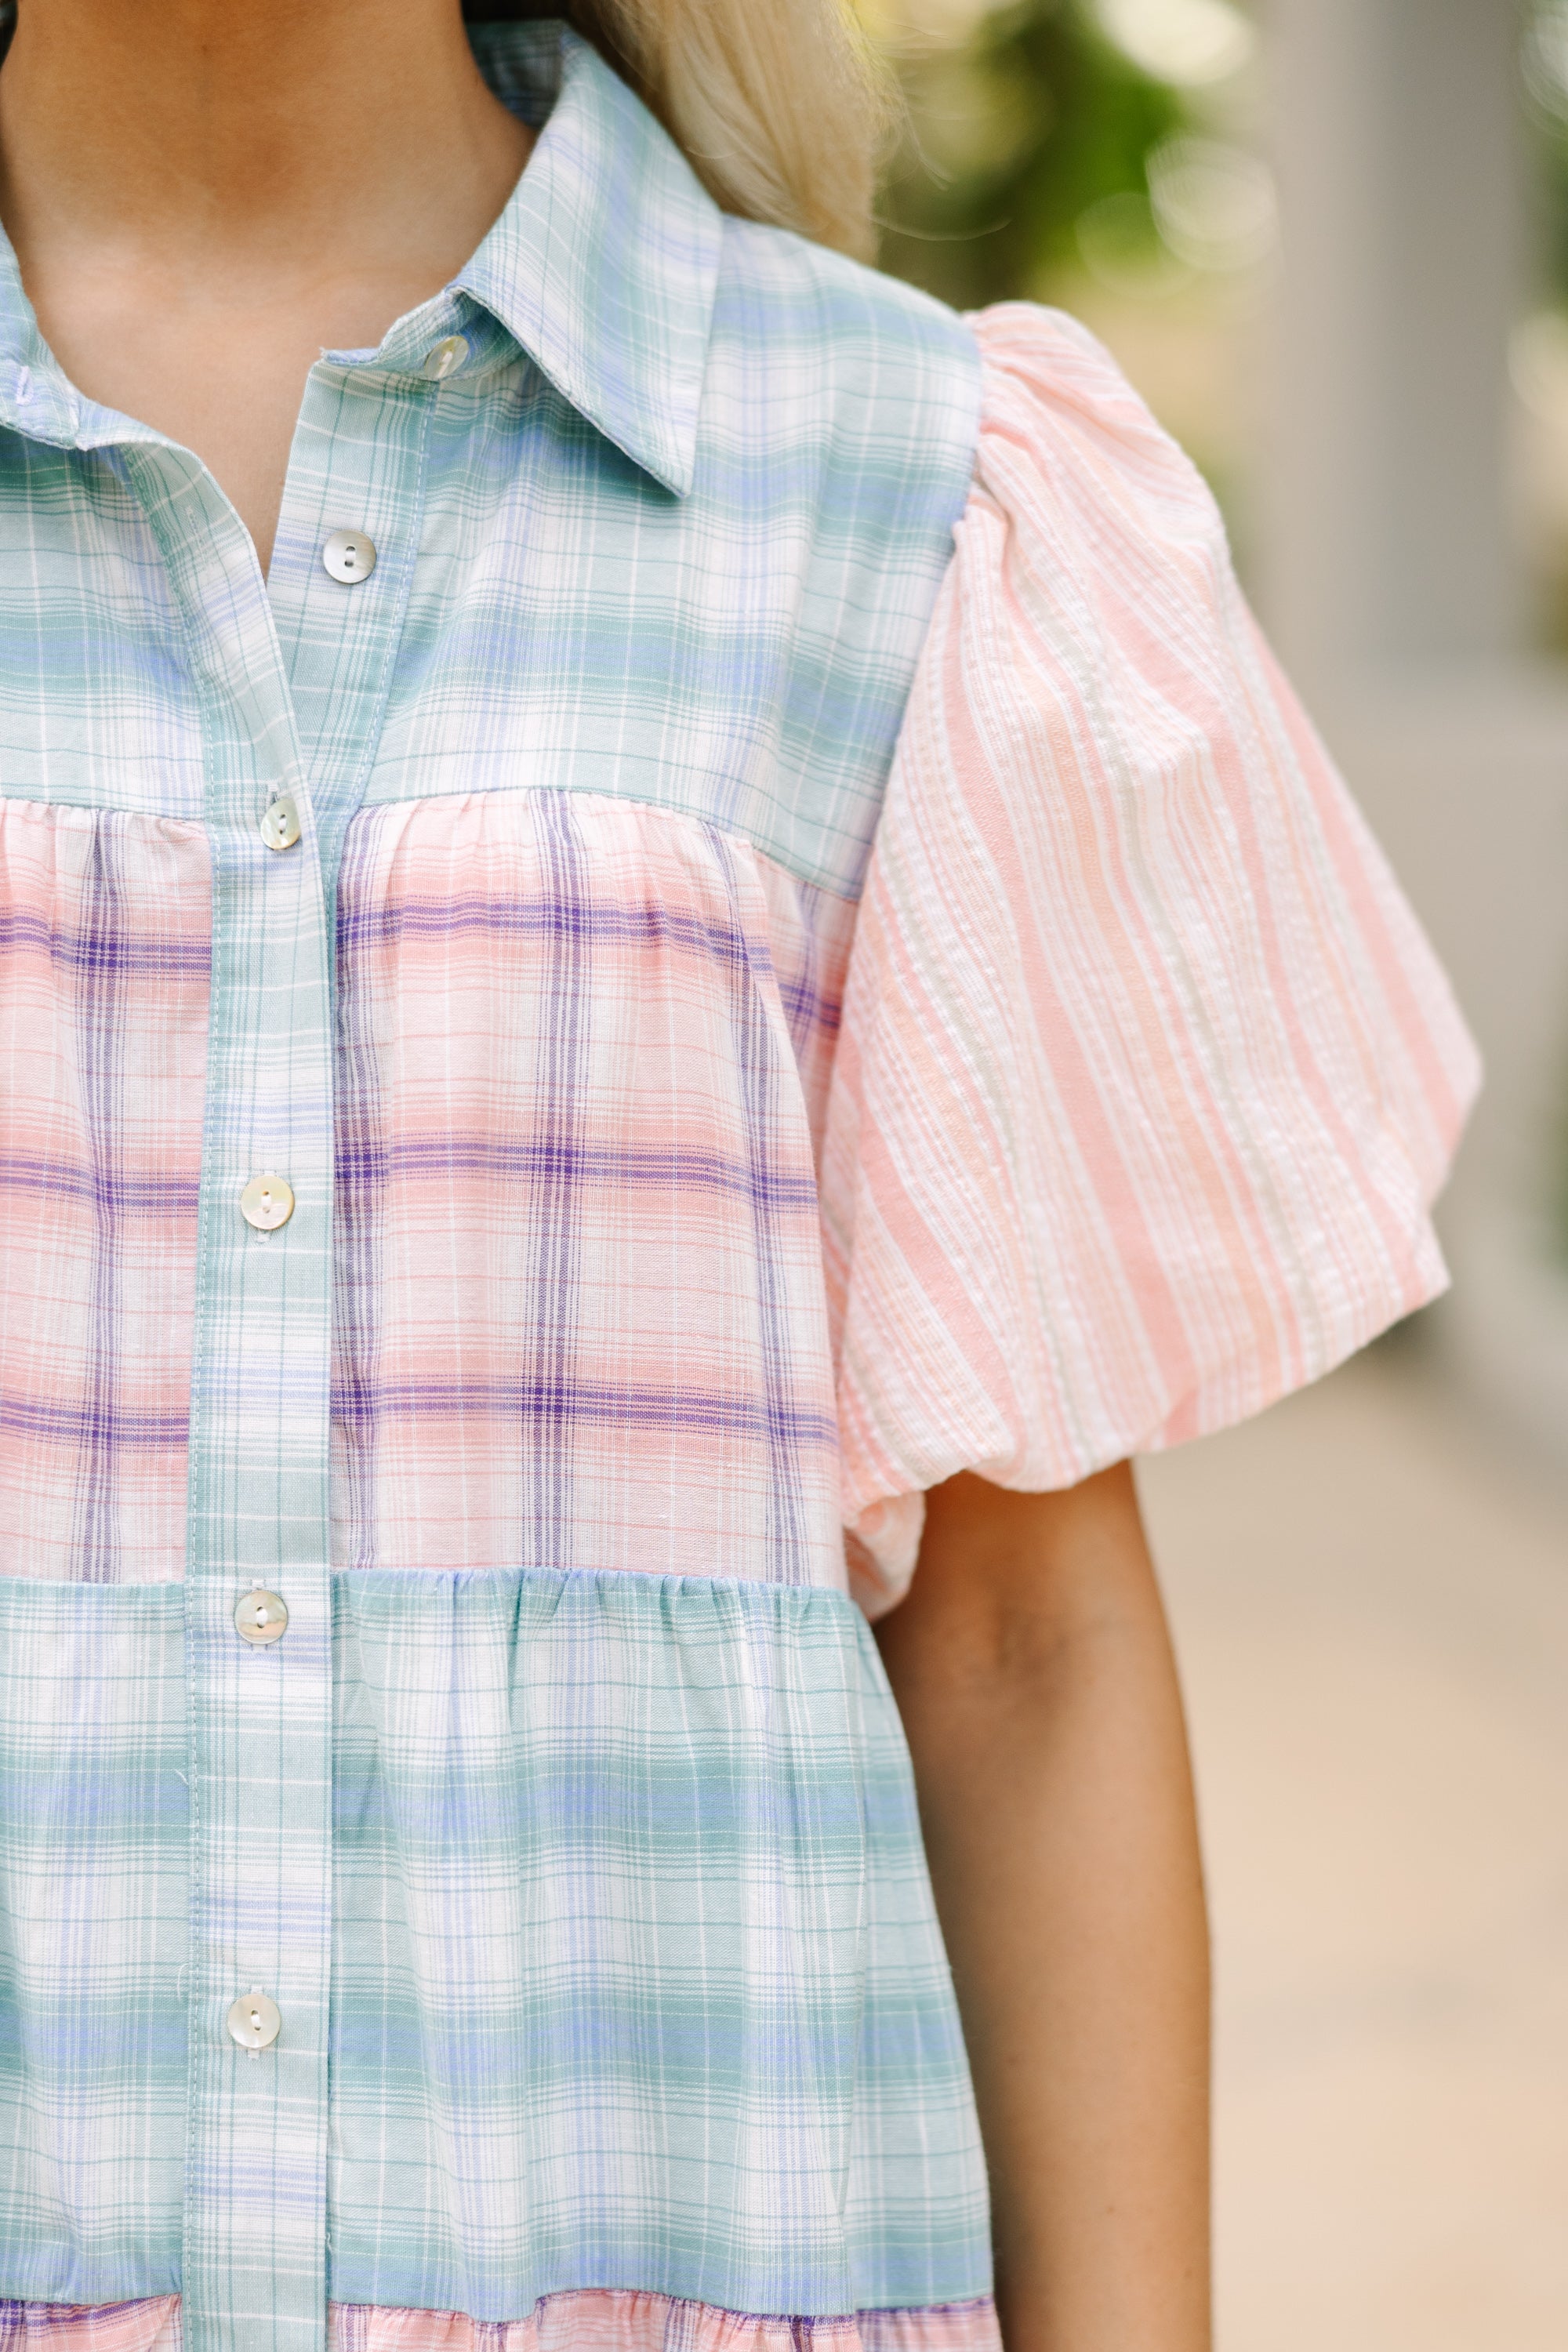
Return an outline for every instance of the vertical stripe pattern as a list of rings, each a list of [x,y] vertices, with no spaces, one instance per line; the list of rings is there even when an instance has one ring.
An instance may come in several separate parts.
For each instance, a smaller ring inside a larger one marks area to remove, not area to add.
[[[1241,603],[1213,499],[1091,338],[1066,318],[1012,305],[978,321],[987,385],[974,487],[914,688],[859,918],[834,1080],[824,1181],[828,1271],[837,1326],[847,1505],[869,1608],[889,1606],[912,1570],[923,1490],[967,1466],[1021,1489],[1065,1486],[1113,1461],[1224,1426],[1321,1373],[1440,1290],[1447,1277],[1427,1216],[1477,1082],[1474,1052],[1429,947]]]

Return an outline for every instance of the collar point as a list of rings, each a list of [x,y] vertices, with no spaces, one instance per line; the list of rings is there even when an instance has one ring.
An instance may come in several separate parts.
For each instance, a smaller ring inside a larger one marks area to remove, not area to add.
[[[638,461],[654,480],[678,499],[684,500],[691,494],[695,478],[695,457],[693,452],[679,457],[668,455],[656,458],[646,458]]]

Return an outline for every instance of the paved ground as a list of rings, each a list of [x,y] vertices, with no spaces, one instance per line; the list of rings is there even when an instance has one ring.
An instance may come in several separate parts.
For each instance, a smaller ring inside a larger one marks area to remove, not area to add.
[[[1568,2352],[1568,1496],[1488,1443],[1397,1355],[1364,1360],[1247,1428],[1143,1466],[1142,1486],[1186,1677],[1208,1853],[1218,1969],[1218,2227],[1220,2352]]]

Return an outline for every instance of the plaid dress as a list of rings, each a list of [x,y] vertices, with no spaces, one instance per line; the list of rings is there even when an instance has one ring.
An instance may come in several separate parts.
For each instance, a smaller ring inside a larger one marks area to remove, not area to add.
[[[994,2345],[983,2158],[900,1727],[866,1622],[908,1582],[926,1487],[965,1466],[1035,1489],[1254,1412],[1441,1287],[1427,1212],[1474,1082],[1471,1050],[1425,942],[1245,614],[1206,492],[1080,330],[1031,309],[969,321],[794,236],[721,215],[655,121],[593,50],[556,26],[475,27],[491,85],[542,133],[509,206],[461,276],[368,351],[326,352],[307,381],[269,579],[217,484],[189,452],[79,395],[43,345],[7,250],[0,283],[0,2336],[98,2352],[463,2352],[751,2347],[975,2352]]]

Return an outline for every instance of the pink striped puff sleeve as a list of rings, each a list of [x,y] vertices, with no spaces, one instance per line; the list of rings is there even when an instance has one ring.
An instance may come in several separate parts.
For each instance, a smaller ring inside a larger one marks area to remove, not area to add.
[[[974,482],[907,715],[857,929],[829,1103],[822,1181],[852,1567],[873,1615],[900,1597],[918,1547],[923,1490],[967,1466],[1016,1489],[1046,1489],[1241,1419],[1321,1374],[1443,1288],[1447,1276],[1428,1217],[1479,1078],[1476,1055],[1432,950],[1241,599],[1211,496],[1089,334],[1062,315],[1009,304],[977,319],[985,386]]]

